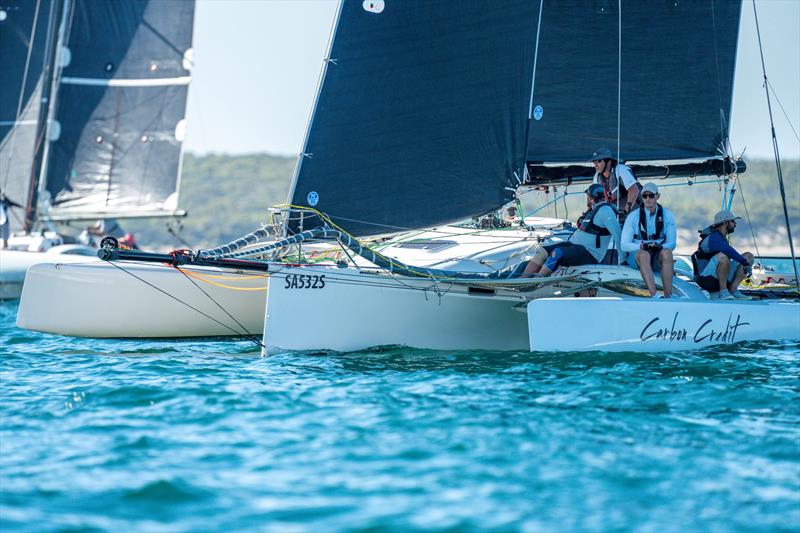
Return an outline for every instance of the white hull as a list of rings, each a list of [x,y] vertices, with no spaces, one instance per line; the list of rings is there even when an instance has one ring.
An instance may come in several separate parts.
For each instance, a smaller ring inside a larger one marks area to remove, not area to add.
[[[292,267],[271,276],[264,331],[264,342],[268,352],[287,350],[312,351],[320,350],[355,351],[383,345],[400,345],[424,349],[570,351],[628,351],[645,352],[694,349],[743,341],[771,339],[800,339],[800,303],[781,301],[708,301],[697,291],[680,299],[656,300],[635,297],[563,298],[543,298],[528,302],[533,292],[522,293],[501,289],[487,293],[485,285],[477,291],[460,284],[394,276],[360,273],[356,270],[325,267]],[[550,295],[558,287],[549,287]]]
[[[800,303],[784,301],[743,301],[661,300],[610,298],[545,298],[528,303],[528,317],[530,337],[530,350],[535,351],[618,351],[649,352],[699,349],[738,342],[777,339],[800,340]]]
[[[317,350],[354,351],[382,345],[396,345],[444,350],[451,349],[479,349],[526,350],[528,346],[527,326],[523,299],[514,295],[469,294],[467,287],[440,282],[436,284],[430,281],[371,274],[353,274],[354,270],[322,267],[284,268],[270,277],[269,295],[264,328],[264,342],[268,352],[287,350]]]
[[[109,338],[147,338],[219,336],[243,334],[258,334],[262,331],[267,279],[264,274],[196,267],[184,269],[190,277],[169,266],[120,262],[121,269],[104,262],[92,264],[39,264],[30,268],[24,286],[16,325],[26,329],[71,336]]]
[[[0,300],[20,298],[26,273],[31,266],[42,263],[76,263],[99,262],[96,256],[97,250],[92,248],[80,245],[59,245],[44,252],[13,250],[0,250]]]

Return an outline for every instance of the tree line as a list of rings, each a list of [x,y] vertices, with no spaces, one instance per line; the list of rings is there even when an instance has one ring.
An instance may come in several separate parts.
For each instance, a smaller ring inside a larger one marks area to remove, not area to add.
[[[269,207],[286,201],[297,158],[266,154],[230,155],[218,154],[200,155],[188,154],[184,157],[181,181],[180,206],[190,214],[179,221],[158,219],[125,221],[125,228],[134,233],[141,246],[147,249],[189,247],[193,248],[212,247],[250,232],[269,220]],[[751,230],[759,241],[769,245],[785,239],[785,226],[774,161],[749,159],[747,171],[739,177],[732,207],[735,214],[744,218],[735,235],[736,242],[744,246],[752,241]],[[709,224],[721,206],[722,192],[719,183],[702,183],[711,179],[699,176],[693,185],[687,186],[687,179],[658,180],[663,204],[673,210],[679,225],[684,246],[690,246],[696,230]],[[800,161],[783,161],[783,172],[792,229],[797,242],[800,230]],[[570,194],[565,198],[539,211],[536,215],[575,219],[584,208],[585,198],[580,194]],[[530,212],[554,198],[552,190],[549,195],[535,192],[523,195],[526,212]],[[587,186],[576,184],[565,188],[559,188],[556,193],[579,193]]]

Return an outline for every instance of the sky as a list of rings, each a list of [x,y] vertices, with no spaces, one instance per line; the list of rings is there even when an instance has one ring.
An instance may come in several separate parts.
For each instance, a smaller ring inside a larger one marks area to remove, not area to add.
[[[310,111],[315,98],[319,76],[337,6],[336,0],[197,0],[194,34],[195,63],[187,111],[188,131],[185,149],[195,153],[228,153],[235,154],[261,152],[294,156],[301,151]],[[800,72],[800,0],[756,0],[768,78],[779,100],[771,99],[781,159],[800,159]],[[745,150],[745,157],[771,158],[773,153],[768,114],[754,20],[752,0],[745,0],[742,13],[731,124],[731,140],[735,154]],[[784,111],[794,128],[793,133]]]

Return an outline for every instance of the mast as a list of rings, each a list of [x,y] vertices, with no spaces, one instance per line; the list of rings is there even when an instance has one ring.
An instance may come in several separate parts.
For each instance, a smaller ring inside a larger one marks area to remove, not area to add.
[[[25,207],[24,229],[25,233],[30,233],[36,224],[37,206],[40,188],[40,181],[43,176],[43,169],[46,163],[45,154],[48,150],[49,120],[56,93],[56,86],[53,81],[57,66],[56,62],[59,54],[59,49],[61,41],[60,30],[62,22],[57,24],[60,14],[58,6],[61,2],[55,1],[50,4],[47,29],[47,40],[45,48],[45,60],[42,78],[42,86],[41,105],[35,137],[36,141],[33,163],[31,169],[29,190]],[[67,6],[67,0],[63,4],[65,14]]]
[[[57,105],[58,90],[62,70],[64,66],[65,42],[67,34],[67,22],[70,11],[70,0],[63,0],[61,18],[56,32],[57,36],[52,54],[52,59],[50,73],[49,94],[44,135],[41,140],[42,146],[38,160],[39,165],[38,182],[36,186],[36,201],[32,202],[34,214],[37,209],[38,199],[47,189],[47,183],[48,157],[50,150],[51,139]]]

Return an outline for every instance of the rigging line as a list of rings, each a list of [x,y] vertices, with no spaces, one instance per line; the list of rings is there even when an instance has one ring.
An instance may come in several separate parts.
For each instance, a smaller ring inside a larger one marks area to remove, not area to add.
[[[213,303],[240,327],[244,333],[244,337],[253,342],[262,348],[266,347],[253,336],[248,334],[246,327],[208,293],[190,276],[179,267],[173,267],[182,274]]]
[[[19,122],[22,111],[22,104],[23,104],[28,75],[30,68],[30,63],[35,41],[37,27],[41,0],[37,0],[31,31],[23,76],[20,89],[15,118],[15,122]],[[17,128],[12,126],[12,131],[11,144],[9,152],[9,161],[13,161],[13,156],[15,149],[17,133]],[[3,177],[2,189],[6,189],[9,174],[11,165],[9,164]]]
[[[772,140],[778,177],[783,209],[793,268],[795,276],[795,284],[798,291],[800,291],[800,276],[798,276],[798,269],[792,236],[791,227],[786,201],[786,197],[778,146],[771,107],[771,103],[769,91],[769,87],[765,64],[755,1],[752,1],[757,32],[764,84],[768,107],[771,129]]]
[[[108,261],[109,264],[158,291],[170,298],[202,315],[230,331],[235,335],[255,343],[263,348],[264,344],[253,337],[239,332],[188,303],[162,289],[157,286],[138,276],[132,272],[118,265],[112,261]]]
[[[527,163],[528,157],[528,146],[532,121],[535,81],[538,58],[539,45],[540,41],[541,24],[544,0],[540,0],[539,13],[536,32],[536,41],[534,51],[534,58],[531,76],[531,85],[529,103],[529,109],[523,141],[523,151],[522,164],[525,176],[528,175]],[[517,198],[516,187],[514,193],[514,197]]]
[[[622,0],[619,0],[618,11],[618,87],[617,118],[617,148],[616,152],[617,158],[617,162],[620,162],[621,126],[621,80],[622,58]],[[618,196],[618,206],[620,198]]]
[[[536,34],[536,43],[534,53],[534,59],[532,75],[529,107],[528,120],[530,121],[532,115],[536,70],[538,58],[538,50],[539,46],[540,32],[543,8],[543,0],[540,0],[539,13]],[[527,150],[527,143],[525,149]]]
[[[752,223],[749,214],[743,190],[741,180],[739,183],[739,190],[745,212],[753,242],[756,252],[756,257],[761,259],[761,255],[758,246]]]
[[[724,111],[722,107],[722,97],[721,78],[719,62],[719,57],[717,37],[716,15],[714,5],[714,0],[711,0],[711,12],[712,34],[714,45],[716,74],[717,80],[718,98],[720,113],[720,142],[724,144],[725,155],[729,155],[730,150],[730,143],[726,142],[725,127],[725,118]]]
[[[768,82],[768,86],[776,100],[786,119],[790,127],[796,138],[800,141],[800,137],[794,127],[789,117],[777,95],[773,86],[769,80]]]
[[[194,62],[186,58],[185,53],[177,48],[165,35],[160,32],[151,24],[143,18],[142,21],[142,25],[148,29],[162,42],[170,49],[176,53],[183,60],[187,60],[191,67],[194,67]]]

